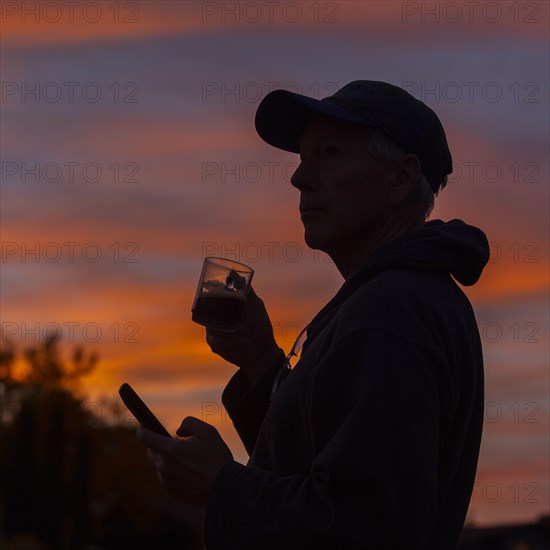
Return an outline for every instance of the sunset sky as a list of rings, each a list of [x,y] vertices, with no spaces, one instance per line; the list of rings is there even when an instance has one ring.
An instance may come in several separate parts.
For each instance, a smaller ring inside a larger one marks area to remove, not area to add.
[[[477,286],[465,288],[475,310],[484,346],[486,394],[484,437],[469,519],[481,525],[532,520],[548,512],[549,494],[548,156],[548,51],[549,5],[547,1],[439,2],[364,1],[312,2],[201,2],[175,0],[128,2],[29,2],[3,2],[1,17],[1,307],[2,340],[11,339],[20,349],[37,343],[50,329],[60,328],[65,351],[78,343],[102,356],[98,369],[85,382],[90,408],[103,396],[114,397],[121,382],[130,382],[170,430],[175,430],[184,416],[193,415],[215,424],[241,463],[248,457],[220,403],[221,392],[236,368],[209,352],[202,328],[192,322],[190,310],[204,255],[227,256],[255,268],[253,287],[267,304],[279,344],[288,352],[297,334],[344,283],[329,257],[306,247],[298,210],[299,192],[288,183],[298,157],[266,145],[254,131],[254,115],[259,102],[271,89],[283,88],[321,98],[356,79],[382,80],[401,86],[433,108],[442,120],[453,156],[454,171],[436,203],[432,218],[459,219],[484,229],[491,244],[491,259]],[[106,419],[110,413],[98,406],[96,411]]]

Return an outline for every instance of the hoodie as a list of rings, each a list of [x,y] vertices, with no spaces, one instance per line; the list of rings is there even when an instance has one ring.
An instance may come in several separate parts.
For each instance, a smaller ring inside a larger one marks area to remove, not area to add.
[[[284,549],[455,550],[464,523],[474,482],[481,439],[483,415],[483,356],[475,316],[468,299],[457,283],[468,286],[476,283],[489,259],[489,247],[484,232],[459,220],[431,220],[422,228],[405,234],[381,246],[349,278],[310,323],[300,359],[271,401],[271,388],[281,363],[271,366],[258,384],[251,388],[244,373],[237,371],[224,390],[222,400],[250,456],[246,466],[230,460],[222,467],[214,483],[207,507],[204,535],[207,549]]]

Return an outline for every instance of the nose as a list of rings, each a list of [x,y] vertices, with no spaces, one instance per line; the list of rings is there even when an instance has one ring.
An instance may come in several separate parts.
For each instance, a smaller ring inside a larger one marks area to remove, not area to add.
[[[304,160],[302,160],[290,179],[291,184],[296,188],[301,191],[308,188],[311,189],[317,187],[317,178],[313,169],[311,165]]]

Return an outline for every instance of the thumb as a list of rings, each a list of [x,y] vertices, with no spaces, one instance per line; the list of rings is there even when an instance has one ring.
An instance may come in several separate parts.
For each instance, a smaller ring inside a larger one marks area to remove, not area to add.
[[[181,437],[194,436],[198,438],[202,438],[210,436],[218,431],[213,426],[195,417],[189,416],[184,419],[176,432],[177,435]]]

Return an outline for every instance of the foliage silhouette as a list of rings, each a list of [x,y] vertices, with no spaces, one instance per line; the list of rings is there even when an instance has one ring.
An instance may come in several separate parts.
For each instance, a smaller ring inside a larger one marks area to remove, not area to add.
[[[97,353],[86,353],[80,346],[73,350],[69,361],[63,361],[58,338],[52,335],[41,344],[25,350],[20,354],[27,367],[17,378],[13,371],[18,358],[15,346],[10,342],[2,342],[0,353],[0,467],[3,474],[0,478],[0,548],[39,547],[62,549],[83,548],[90,543],[99,544],[101,548],[149,548],[153,540],[164,548],[191,548],[188,534],[166,516],[167,501],[145,456],[144,450],[135,437],[135,426],[122,422],[106,422],[99,413],[104,409],[116,410],[119,406],[118,399],[104,399],[100,404],[87,402],[79,396],[82,379],[97,367],[99,360]]]

